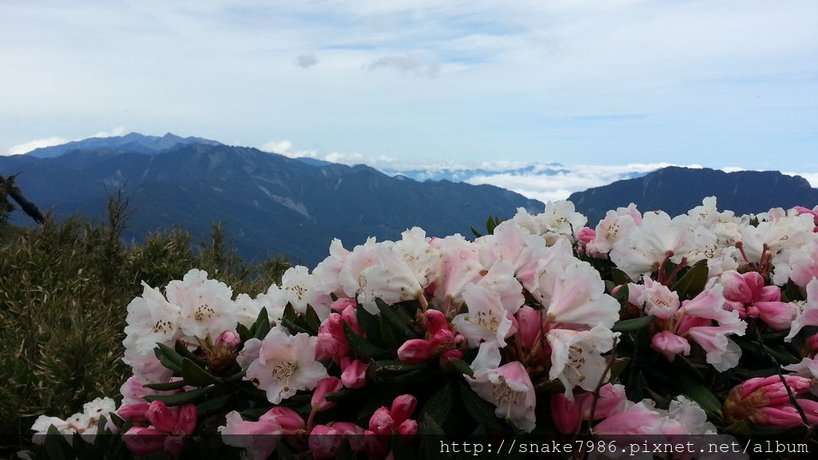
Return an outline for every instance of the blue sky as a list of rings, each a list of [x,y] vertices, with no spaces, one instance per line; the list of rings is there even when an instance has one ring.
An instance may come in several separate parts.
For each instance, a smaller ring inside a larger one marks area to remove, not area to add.
[[[591,0],[449,1],[165,1],[0,1],[0,154],[19,153],[27,148],[99,134],[131,131],[201,136],[233,144],[287,148],[289,153],[347,159],[405,162],[559,162],[571,165],[613,165],[660,162],[818,173],[818,1],[766,1],[738,0],[682,1]]]

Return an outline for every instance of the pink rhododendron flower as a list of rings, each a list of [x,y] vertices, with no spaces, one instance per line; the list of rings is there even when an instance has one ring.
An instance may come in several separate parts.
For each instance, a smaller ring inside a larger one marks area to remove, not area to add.
[[[310,390],[316,387],[319,381],[327,376],[326,370],[320,362],[315,360],[316,348],[318,339],[302,333],[291,336],[277,327],[271,329],[263,340],[253,339],[248,340],[237,358],[239,365],[246,370],[245,380],[253,381],[256,386],[265,391],[270,402],[277,404],[283,400],[292,396],[299,390]]]
[[[534,412],[536,401],[533,385],[525,368],[520,362],[514,361],[500,366],[501,358],[496,342],[481,343],[477,356],[471,365],[474,372],[474,377],[465,377],[470,386],[480,397],[496,406],[495,412],[496,416],[507,420],[518,428],[526,432],[531,432],[536,424],[536,416]]]
[[[742,274],[731,270],[721,274],[719,280],[724,287],[725,307],[730,310],[737,311],[742,319],[747,317],[758,318],[777,330],[787,329],[790,325],[793,315],[793,310],[787,303],[780,302],[781,290],[776,286],[765,286],[763,277],[758,272],[749,272]]]
[[[280,435],[295,435],[305,428],[305,423],[302,417],[289,408],[279,407],[274,407],[264,414],[256,421],[244,421],[238,412],[232,411],[226,415],[226,425],[217,427],[223,442],[228,445],[247,449],[254,460],[267,459],[277,446]]]
[[[671,403],[667,411],[655,408],[652,400],[644,400],[636,404],[630,403],[622,412],[614,413],[598,424],[592,430],[595,435],[659,435],[692,434],[710,434],[715,433],[715,427],[707,421],[706,413],[694,402],[683,396],[677,396]]]
[[[679,353],[687,357],[690,352],[690,344],[688,340],[669,331],[661,331],[653,336],[651,340],[651,347],[655,350],[665,355],[668,360],[672,362]]]

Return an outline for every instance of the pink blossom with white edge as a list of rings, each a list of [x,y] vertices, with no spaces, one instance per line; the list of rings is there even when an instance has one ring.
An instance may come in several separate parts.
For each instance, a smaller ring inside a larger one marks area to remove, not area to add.
[[[813,279],[808,283],[806,288],[807,294],[807,301],[796,301],[791,303],[795,308],[795,317],[792,322],[791,328],[789,333],[784,340],[788,342],[792,340],[795,336],[803,327],[810,326],[818,326],[818,279]]]
[[[495,342],[481,344],[477,356],[470,366],[474,372],[473,377],[464,376],[470,386],[480,397],[496,406],[495,415],[508,421],[518,428],[526,432],[530,432],[536,427],[536,416],[534,411],[536,404],[536,398],[533,385],[525,368],[520,362],[514,361],[499,367],[502,358]]]
[[[246,370],[245,380],[253,381],[256,386],[266,392],[269,401],[276,404],[296,394],[297,391],[314,389],[320,380],[328,376],[323,365],[315,359],[317,342],[317,337],[311,337],[307,334],[301,333],[291,336],[276,326],[261,340],[255,338],[248,340],[237,358],[239,365]]]

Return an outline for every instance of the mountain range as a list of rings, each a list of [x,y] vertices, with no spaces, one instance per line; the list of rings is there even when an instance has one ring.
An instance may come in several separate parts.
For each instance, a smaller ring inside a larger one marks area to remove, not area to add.
[[[76,213],[103,218],[108,196],[122,189],[128,198],[133,212],[125,237],[140,239],[152,231],[179,225],[191,232],[194,238],[207,239],[212,223],[222,220],[230,238],[243,257],[259,259],[285,253],[293,262],[313,265],[325,257],[332,238],[340,238],[348,249],[371,236],[381,239],[399,239],[401,232],[415,225],[423,227],[431,237],[457,233],[469,235],[471,227],[481,228],[489,215],[510,218],[519,206],[535,212],[543,210],[542,203],[494,186],[437,181],[420,182],[404,177],[391,177],[365,165],[349,166],[323,162],[305,162],[251,148],[231,146],[196,138],[183,138],[170,134],[160,137],[132,133],[122,137],[96,138],[35,150],[27,154],[0,158],[0,175],[16,175],[15,182],[30,200],[60,217]]]
[[[367,165],[344,165],[313,158],[292,158],[247,147],[230,146],[211,140],[167,134],[160,137],[132,133],[121,137],[94,138],[34,150],[24,155],[0,157],[0,175],[16,175],[15,182],[30,200],[59,217],[78,213],[102,219],[108,196],[121,189],[129,199],[133,214],[125,237],[139,240],[152,231],[180,225],[198,239],[206,240],[213,223],[221,220],[242,257],[259,259],[283,253],[297,263],[313,265],[325,257],[331,239],[340,238],[348,249],[373,235],[380,240],[399,238],[402,231],[415,225],[423,227],[432,237],[458,233],[469,235],[471,227],[481,228],[489,215],[507,219],[520,207],[540,213],[543,203],[495,186],[468,184],[482,177],[536,178],[536,186],[547,188],[569,175],[600,178],[611,182],[569,195],[577,210],[586,215],[592,228],[607,210],[634,203],[643,211],[661,209],[674,216],[699,205],[705,196],[717,196],[719,209],[730,209],[740,214],[761,212],[773,207],[818,206],[818,192],[804,178],[773,171],[748,171],[728,172],[703,168],[662,167],[651,172],[647,164],[600,170],[551,163],[470,167],[445,166],[377,170]],[[20,213],[12,213],[12,223],[26,223]]]

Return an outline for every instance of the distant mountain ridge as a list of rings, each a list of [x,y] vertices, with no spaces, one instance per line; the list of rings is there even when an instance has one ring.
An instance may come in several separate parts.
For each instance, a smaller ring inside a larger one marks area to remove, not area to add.
[[[54,158],[75,150],[109,149],[124,152],[144,154],[157,154],[168,150],[180,145],[194,144],[215,145],[221,145],[219,142],[197,137],[188,137],[184,138],[167,132],[164,136],[150,136],[137,133],[130,133],[123,136],[103,137],[95,137],[48,147],[39,148],[27,153],[28,155],[40,158]]]
[[[683,213],[700,204],[704,197],[716,196],[719,209],[728,209],[740,214],[763,212],[775,207],[790,208],[797,205],[812,207],[818,204],[818,189],[813,188],[804,177],[786,175],[776,171],[749,171],[727,172],[705,168],[666,167],[637,178],[617,181],[605,186],[593,188],[572,194],[569,198],[575,205],[577,210],[589,217],[589,225],[603,218],[607,210],[635,203],[641,211],[662,210],[673,216]]]
[[[361,243],[370,235],[380,240],[400,238],[400,232],[417,225],[424,228],[431,237],[457,233],[468,235],[470,227],[481,227],[489,215],[511,217],[519,206],[537,213],[543,209],[542,203],[494,186],[454,183],[446,181],[422,183],[404,178],[393,178],[365,165],[350,166],[317,162],[312,164],[255,149],[169,135],[158,137],[129,134],[118,138],[102,138],[42,149],[28,154],[0,158],[0,174],[18,174],[16,182],[29,198],[45,210],[51,209],[58,216],[80,213],[100,219],[104,214],[108,195],[121,188],[129,199],[133,213],[126,237],[140,239],[150,232],[178,224],[200,239],[206,239],[213,222],[224,221],[229,236],[243,256],[257,259],[276,254],[287,254],[294,262],[312,265],[326,257],[331,239],[340,238],[348,248]],[[160,146],[164,142],[172,146],[163,150]]]

